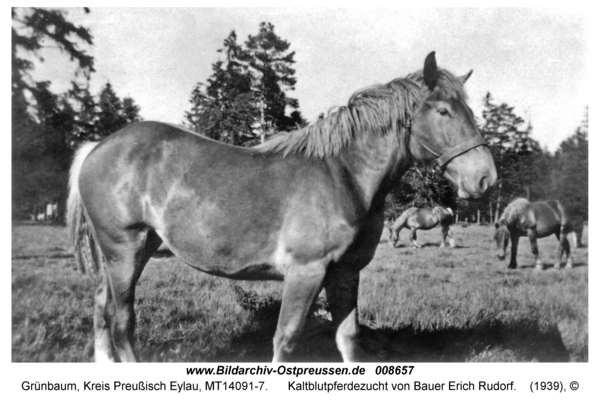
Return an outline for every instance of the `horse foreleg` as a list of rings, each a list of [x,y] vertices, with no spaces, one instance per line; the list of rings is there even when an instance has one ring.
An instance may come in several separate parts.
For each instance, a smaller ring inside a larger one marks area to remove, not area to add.
[[[543,270],[543,265],[539,257],[539,253],[537,243],[537,233],[535,229],[528,229],[527,231],[527,235],[529,239],[531,245],[531,249],[533,254],[535,258],[535,268],[539,270]]]
[[[519,235],[515,233],[511,233],[511,259],[508,266],[509,269],[516,269],[517,265],[517,257],[518,245],[520,237]]]
[[[345,363],[359,360],[359,347],[357,342],[360,330],[358,320],[357,308],[359,281],[360,276],[359,272],[344,271],[341,269],[337,269],[327,274],[325,283],[325,287],[329,308],[331,312],[333,323],[337,329],[336,334],[336,343]]]
[[[110,291],[106,274],[102,272],[103,275],[101,283],[97,287],[94,298],[94,313],[93,317],[94,325],[94,358],[96,362],[114,362],[114,355],[111,335],[109,326],[106,319],[106,308],[107,302],[110,296]]]
[[[413,247],[417,248],[421,248],[423,246],[417,242],[417,228],[411,228],[410,238],[413,244]]]
[[[274,351],[273,362],[283,362],[288,361],[297,342],[298,337],[303,327],[310,309],[323,285],[323,281],[325,276],[326,266],[323,262],[315,262],[305,265],[293,265],[288,268],[285,275],[282,302],[276,331],[274,339]]]

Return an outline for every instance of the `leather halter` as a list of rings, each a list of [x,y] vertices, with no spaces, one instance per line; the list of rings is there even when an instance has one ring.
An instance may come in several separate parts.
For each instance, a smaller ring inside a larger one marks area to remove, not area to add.
[[[482,137],[478,135],[449,149],[444,152],[440,152],[424,142],[417,135],[413,135],[419,144],[436,157],[433,163],[435,169],[443,171],[445,167],[451,160],[464,153],[474,148],[481,146],[488,146],[487,142]]]

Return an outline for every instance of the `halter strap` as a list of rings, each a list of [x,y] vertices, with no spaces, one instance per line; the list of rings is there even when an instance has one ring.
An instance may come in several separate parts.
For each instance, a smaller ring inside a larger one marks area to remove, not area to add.
[[[442,153],[434,149],[429,145],[423,142],[418,136],[414,135],[415,139],[419,142],[419,144],[436,157],[434,164],[438,169],[443,170],[450,161],[456,157],[474,148],[481,146],[488,146],[487,142],[480,136],[476,136],[447,150]]]

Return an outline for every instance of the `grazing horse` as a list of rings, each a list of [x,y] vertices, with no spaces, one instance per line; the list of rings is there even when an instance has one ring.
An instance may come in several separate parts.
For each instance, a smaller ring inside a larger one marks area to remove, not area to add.
[[[389,231],[389,243],[392,247],[396,247],[399,240],[399,236],[400,232],[403,228],[407,228],[411,230],[409,237],[412,241],[414,247],[419,249],[422,245],[417,242],[417,230],[428,230],[440,225],[442,233],[442,240],[440,248],[446,247],[446,238],[448,237],[451,249],[456,247],[455,242],[453,238],[453,234],[450,228],[452,221],[453,212],[451,208],[445,208],[437,206],[433,208],[422,208],[412,207],[403,212],[397,220],[393,224],[388,227]]]
[[[555,234],[559,242],[558,260],[554,267],[559,270],[563,253],[566,253],[566,268],[573,268],[573,262],[570,253],[570,247],[567,235],[574,230],[571,222],[562,204],[558,201],[530,202],[523,198],[517,198],[507,206],[499,220],[495,225],[495,233],[494,238],[500,252],[497,257],[504,261],[509,240],[511,241],[511,257],[508,268],[514,269],[518,266],[516,260],[519,238],[526,235],[530,240],[532,252],[535,257],[535,269],[543,269],[543,265],[540,259],[537,244],[537,238],[543,238]]]
[[[180,260],[203,272],[232,279],[283,280],[282,303],[274,339],[274,361],[289,360],[313,302],[324,287],[336,332],[336,343],[344,361],[357,360],[359,330],[357,304],[360,272],[373,258],[384,223],[385,197],[415,161],[434,164],[458,187],[459,196],[467,199],[481,197],[497,178],[494,162],[466,103],[463,84],[470,74],[460,78],[438,67],[433,52],[427,56],[423,70],[387,83],[357,91],[346,106],[331,111],[327,116],[297,131],[281,134],[254,148],[233,147],[204,137],[174,125],[152,122],[135,123],[113,134],[96,145],[86,145],[76,155],[70,177],[69,224],[80,269],[103,270],[103,279],[94,296],[95,360],[114,361],[116,351],[121,361],[134,361],[135,286],[149,258],[163,241]],[[96,245],[100,252],[87,252]]]

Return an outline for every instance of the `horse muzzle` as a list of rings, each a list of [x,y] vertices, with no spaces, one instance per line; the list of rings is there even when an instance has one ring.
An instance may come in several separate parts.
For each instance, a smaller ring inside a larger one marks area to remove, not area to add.
[[[487,147],[479,146],[481,147],[474,148],[450,161],[444,173],[446,177],[451,179],[455,183],[458,188],[458,196],[464,199],[476,199],[481,197],[497,182],[497,173],[493,159]]]

